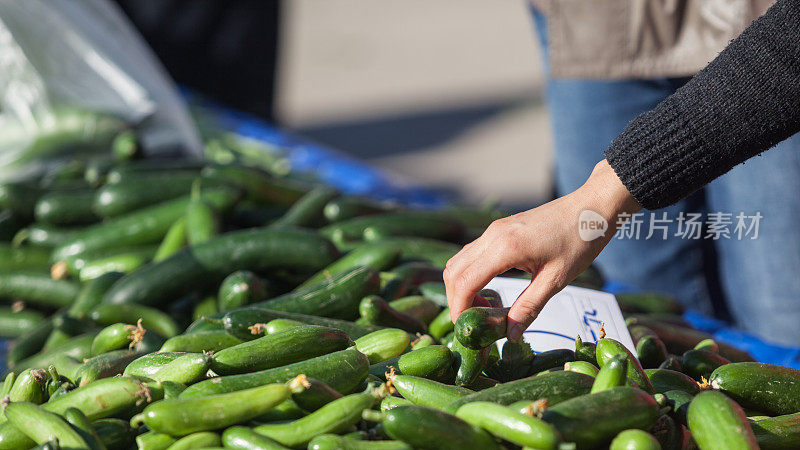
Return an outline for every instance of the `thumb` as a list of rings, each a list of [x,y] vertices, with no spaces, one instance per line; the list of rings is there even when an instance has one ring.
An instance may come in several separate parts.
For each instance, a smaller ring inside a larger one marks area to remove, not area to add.
[[[536,277],[517,299],[512,306],[508,313],[507,336],[511,341],[516,342],[520,339],[523,333],[538,315],[551,297],[557,293],[560,289],[552,278],[541,276]]]

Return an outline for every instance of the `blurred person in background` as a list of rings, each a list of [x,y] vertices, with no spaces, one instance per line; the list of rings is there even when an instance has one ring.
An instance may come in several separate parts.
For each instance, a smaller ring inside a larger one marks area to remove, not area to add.
[[[714,60],[718,53],[770,5],[769,1],[663,0],[533,0],[532,12],[545,58],[548,79],[546,95],[554,133],[556,186],[560,199],[494,224],[481,238],[468,245],[449,262],[445,277],[453,317],[470,304],[472,296],[492,277],[514,266],[533,273],[535,279],[509,312],[509,337],[515,340],[552,296],[595,259],[606,277],[641,289],[670,293],[688,307],[708,313],[723,306],[712,299],[722,296],[736,325],[773,341],[795,344],[800,337],[800,281],[795,273],[800,264],[800,194],[800,137],[796,136],[800,103],[800,1],[781,0]],[[591,242],[582,242],[577,233],[580,208],[594,210],[609,222],[609,235],[619,228],[628,233],[621,240],[608,235]],[[736,165],[779,142],[776,147],[743,165]],[[635,223],[633,214],[643,207],[650,209]],[[699,221],[703,230],[688,230],[690,220]],[[738,216],[749,219],[741,229]],[[690,78],[713,60],[698,76]]]

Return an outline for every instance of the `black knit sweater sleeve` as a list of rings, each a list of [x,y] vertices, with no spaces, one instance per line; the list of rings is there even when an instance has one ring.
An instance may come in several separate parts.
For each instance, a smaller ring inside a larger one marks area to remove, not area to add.
[[[752,24],[713,61],[684,86],[652,110],[637,117],[606,151],[606,159],[636,200],[645,208],[656,209],[672,204],[694,192],[740,163],[800,131],[800,0],[779,0],[767,13]]]

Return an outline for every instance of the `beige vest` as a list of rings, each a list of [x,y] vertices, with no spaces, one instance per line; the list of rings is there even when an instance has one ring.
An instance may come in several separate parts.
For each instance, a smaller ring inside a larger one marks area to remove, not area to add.
[[[710,62],[733,39],[756,18],[765,12],[775,0],[530,0],[548,16],[548,29],[551,71],[552,77],[567,78],[649,78],[663,76],[691,76]]]

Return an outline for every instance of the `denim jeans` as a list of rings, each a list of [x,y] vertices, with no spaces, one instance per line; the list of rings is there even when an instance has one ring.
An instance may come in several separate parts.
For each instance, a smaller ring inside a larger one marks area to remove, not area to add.
[[[670,293],[688,307],[707,313],[713,313],[708,279],[718,279],[719,288],[736,326],[774,342],[797,345],[800,340],[800,173],[800,138],[797,134],[768,151],[736,167],[701,190],[672,206],[653,212],[658,219],[667,213],[666,234],[660,229],[647,240],[650,212],[646,210],[639,239],[613,239],[597,259],[597,264],[608,278],[648,290]],[[557,192],[562,195],[575,189],[583,183],[614,138],[638,115],[654,107],[688,80],[684,78],[615,80],[548,79],[546,93],[555,145],[555,177]],[[700,214],[707,224],[715,212],[730,214],[729,236],[715,240],[690,239],[679,234],[679,215]],[[534,10],[533,14],[542,48],[547,55],[546,18]],[[734,232],[740,212],[748,226],[758,225],[739,239]],[[708,247],[712,247],[716,264],[708,265]]]

